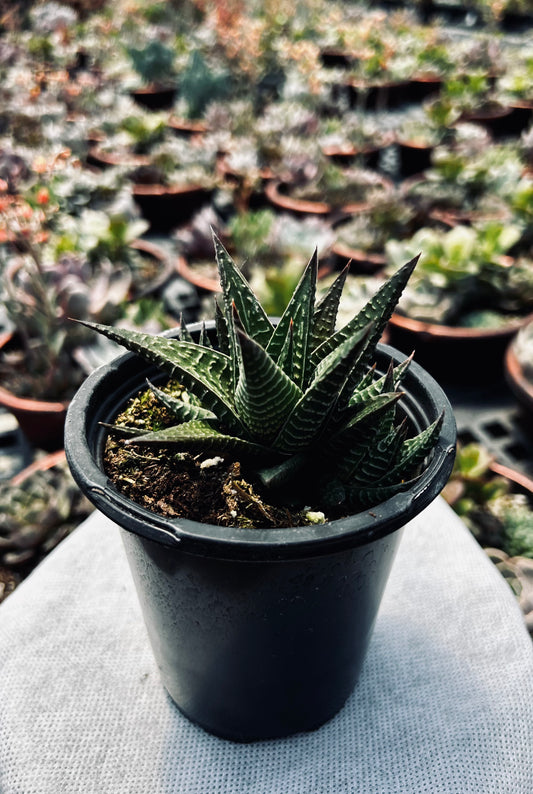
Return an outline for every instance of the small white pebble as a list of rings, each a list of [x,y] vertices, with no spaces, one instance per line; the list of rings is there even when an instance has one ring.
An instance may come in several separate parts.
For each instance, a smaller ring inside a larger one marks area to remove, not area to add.
[[[308,511],[306,514],[306,518],[312,523],[316,524],[320,524],[325,523],[326,518],[324,513],[320,511]]]
[[[221,457],[217,456],[210,459],[207,459],[200,463],[200,468],[202,469],[216,466],[223,462],[225,460]]]
[[[237,512],[236,510],[232,510],[231,509],[230,514],[232,518],[236,518],[237,516]]]

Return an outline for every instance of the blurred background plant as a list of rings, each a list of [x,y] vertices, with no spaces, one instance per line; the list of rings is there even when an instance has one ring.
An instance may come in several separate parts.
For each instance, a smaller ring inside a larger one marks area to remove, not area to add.
[[[52,467],[40,469],[36,467],[12,481],[0,481],[0,603],[22,579],[85,518],[92,512],[93,508],[75,485],[65,460],[59,460]]]

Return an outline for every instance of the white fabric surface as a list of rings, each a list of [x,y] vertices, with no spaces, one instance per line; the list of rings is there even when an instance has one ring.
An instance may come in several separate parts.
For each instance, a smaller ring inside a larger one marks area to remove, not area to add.
[[[533,790],[533,648],[510,590],[461,523],[440,498],[405,529],[360,681],[342,712],[318,731],[276,741],[241,746],[210,736],[184,719],[165,694],[151,653],[117,529],[98,512],[91,516],[0,606],[0,790],[1,794],[316,794],[442,794],[530,794]]]

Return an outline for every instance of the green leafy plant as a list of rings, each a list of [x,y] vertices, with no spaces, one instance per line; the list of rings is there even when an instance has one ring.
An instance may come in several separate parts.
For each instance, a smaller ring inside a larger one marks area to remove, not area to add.
[[[145,84],[158,84],[167,83],[174,73],[174,67],[175,53],[173,49],[159,40],[152,40],[142,48],[130,47],[127,49],[127,53],[136,72]]]
[[[0,563],[10,569],[19,570],[26,574],[82,521],[89,515],[93,508],[74,483],[65,461],[61,461],[49,469],[32,471],[21,483],[14,484],[8,481],[0,483]]]
[[[445,83],[443,89],[443,100],[449,99],[460,111],[465,112],[477,111],[495,102],[495,95],[490,82],[486,74],[481,71],[477,72],[472,70],[449,78]]]
[[[369,169],[354,166],[347,169],[342,168],[330,162],[325,162],[314,177],[300,185],[293,186],[289,184],[289,194],[294,198],[310,201],[326,202],[336,209],[350,204],[369,203],[382,199],[384,195],[390,194],[392,187],[375,172]]]
[[[533,510],[530,502],[524,493],[513,493],[510,481],[492,471],[493,456],[481,444],[471,443],[458,448],[452,475],[443,492],[444,497],[465,522],[482,546],[499,548],[511,557],[520,556],[533,558]]]
[[[514,260],[504,255],[521,239],[521,229],[517,225],[493,222],[477,227],[459,225],[447,231],[423,227],[407,240],[389,240],[385,248],[391,271],[401,266],[402,261],[414,251],[424,251],[412,283],[401,300],[400,308],[404,313],[414,318],[443,324],[467,326],[500,325],[529,311],[533,294],[533,279],[530,262],[520,259]]]
[[[205,332],[196,343],[184,327],[176,340],[89,323],[92,328],[152,362],[187,389],[187,398],[173,396],[152,385],[152,391],[175,418],[169,427],[145,433],[125,427],[125,444],[165,446],[173,450],[212,455],[227,454],[245,461],[256,482],[292,504],[317,504],[339,513],[373,505],[409,487],[438,439],[442,417],[414,437],[408,437],[408,422],[397,415],[397,404],[403,394],[397,388],[410,359],[378,375],[371,367],[380,336],[417,260],[413,259],[389,280],[357,315],[335,332],[336,316],[346,274],[340,274],[320,302],[315,302],[318,259],[315,251],[280,321],[274,326],[221,242],[214,238],[222,289],[222,301],[216,312],[218,350],[213,348]]]
[[[193,119],[202,117],[208,105],[215,100],[221,101],[227,97],[231,90],[231,77],[228,73],[221,70],[216,71],[209,67],[200,51],[195,50],[190,56],[187,66],[180,75],[179,98],[185,105],[185,117]]]

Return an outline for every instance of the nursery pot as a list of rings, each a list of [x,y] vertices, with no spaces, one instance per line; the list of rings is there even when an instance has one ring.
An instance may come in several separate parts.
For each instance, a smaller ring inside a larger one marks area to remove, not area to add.
[[[65,447],[72,473],[81,489],[100,510],[119,525],[163,685],[184,715],[211,733],[240,742],[280,737],[317,728],[338,713],[356,684],[403,526],[439,494],[450,474],[453,463],[456,433],[452,409],[437,383],[416,364],[412,364],[403,380],[405,395],[399,403],[413,431],[421,430],[445,410],[441,436],[422,476],[411,489],[369,510],[324,524],[294,528],[242,529],[204,524],[185,519],[167,519],[134,504],[116,491],[103,472],[102,459],[106,432],[100,422],[112,422],[127,400],[145,386],[145,377],[157,378],[154,368],[129,352],[90,374],[72,401],[66,422]],[[397,363],[406,357],[393,349],[380,344],[377,369],[385,371],[391,358]],[[190,331],[199,334],[198,323]]]

